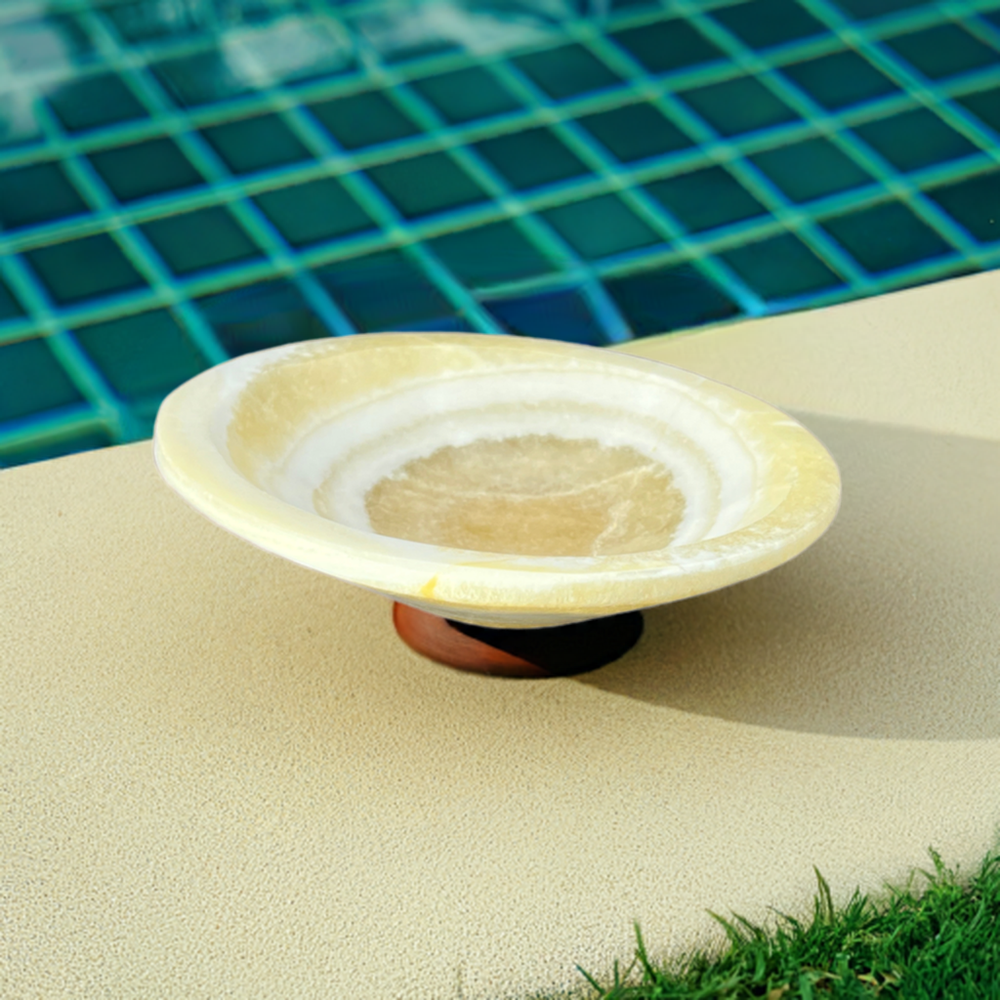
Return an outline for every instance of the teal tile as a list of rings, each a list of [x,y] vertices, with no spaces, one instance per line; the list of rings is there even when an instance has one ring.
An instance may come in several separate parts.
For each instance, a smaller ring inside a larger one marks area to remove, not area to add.
[[[241,175],[311,159],[311,154],[278,114],[266,114],[203,128],[201,133],[234,174]]]
[[[695,111],[722,136],[728,137],[772,127],[797,120],[797,115],[754,77],[742,76],[725,82],[680,92],[678,96]]]
[[[524,190],[588,174],[588,167],[548,128],[532,128],[478,142],[471,146],[516,190]]]
[[[702,275],[692,265],[685,264],[677,266],[653,269],[625,276],[605,280],[605,286],[638,338],[697,326],[730,318],[739,314],[739,308],[726,292]]]
[[[162,396],[208,367],[208,363],[192,343],[168,310],[160,309],[77,329],[73,333],[83,350],[99,369],[113,389],[122,399],[130,402],[148,396]]]
[[[928,190],[927,194],[972,235],[979,243],[995,243],[1000,240],[1000,170],[994,170],[954,183]]]
[[[99,234],[21,252],[23,256],[41,279],[56,303],[63,305],[142,288],[145,283],[141,276],[109,234]]]
[[[884,39],[884,44],[930,79],[938,80],[962,73],[1000,64],[1000,54],[956,24],[942,24],[919,31],[907,33]]]
[[[412,81],[411,86],[422,96],[431,103],[449,124],[458,124],[518,111],[522,106],[486,68],[474,66]]]
[[[597,197],[548,210],[541,214],[584,259],[593,260],[661,243],[661,237],[615,195],[603,195]]]
[[[767,301],[787,299],[828,291],[843,284],[842,280],[804,244],[792,234],[786,233],[763,240],[743,245],[718,254],[751,288]]]
[[[858,20],[867,20],[926,5],[927,0],[837,0],[837,6],[841,7],[848,15]]]
[[[801,203],[842,192],[875,182],[873,177],[859,166],[829,140],[822,138],[816,138],[752,155],[748,158],[786,195],[794,202]]]
[[[118,201],[125,203],[152,196],[190,188],[204,183],[204,178],[187,159],[173,140],[165,137],[90,153],[88,159]]]
[[[12,420],[83,401],[82,397],[43,340],[37,338],[0,346],[0,420]]]
[[[0,323],[10,320],[19,318],[24,315],[24,311],[5,282],[0,278]]]
[[[368,92],[311,104],[307,107],[340,145],[345,149],[352,150],[398,140],[418,134],[420,130],[388,95],[380,91]]]
[[[900,171],[909,172],[965,156],[977,151],[977,147],[926,108],[922,108],[855,126],[854,132]]]
[[[826,26],[794,0],[751,0],[731,6],[718,8],[711,11],[712,18],[731,32],[752,49],[761,50],[822,35],[827,32]]]
[[[0,94],[0,149],[19,146],[40,141],[42,134],[37,117],[35,98],[30,91],[23,89]]]
[[[88,207],[71,183],[61,166],[55,161],[0,171],[0,224],[6,229],[15,229],[88,213]]]
[[[197,305],[215,332],[222,346],[230,358],[284,344],[326,337],[331,335],[294,286],[283,279],[253,284],[196,300]]]
[[[427,244],[459,279],[470,286],[481,287],[536,276],[552,270],[552,266],[512,222],[504,221],[448,234],[429,240]]]
[[[549,97],[560,100],[618,85],[623,82],[621,78],[590,52],[579,44],[571,44],[514,58],[512,62],[542,89]]]
[[[149,69],[173,99],[181,108],[195,108],[232,99],[251,92],[255,89],[250,82],[236,74],[224,55],[215,49],[149,63]]]
[[[33,445],[9,445],[0,449],[0,467],[10,467],[49,460],[87,451],[108,447],[115,443],[112,437],[105,431],[91,431],[62,440]]]
[[[975,92],[954,98],[955,101],[1000,135],[1000,87],[994,87],[989,89]]]
[[[432,282],[412,261],[397,251],[387,251],[342,261],[316,270],[317,277],[340,305],[357,328],[363,332],[464,329],[468,326],[456,317],[454,309]]]
[[[695,233],[737,223],[766,214],[766,208],[753,196],[724,168],[716,166],[649,183],[645,187],[649,194],[673,215],[690,232]]]
[[[324,178],[318,180],[278,189],[255,196],[254,201],[292,246],[301,247],[354,234],[375,228],[375,223],[347,191],[337,178]]]
[[[693,141],[662,114],[649,104],[631,104],[578,118],[578,122],[613,154],[620,161],[628,163],[675,152],[692,147]]]
[[[893,201],[876,206],[821,221],[821,225],[868,271],[877,274],[920,263],[954,252],[948,244],[901,202]]]
[[[89,37],[77,19],[69,14],[48,13],[45,17],[31,18],[0,24],[0,56],[6,64],[6,71],[13,77],[22,74],[53,72],[65,73],[68,66],[85,62],[92,53],[93,47]]]
[[[830,111],[835,111],[872,101],[898,92],[898,88],[883,74],[854,51],[843,51],[820,57],[780,66],[781,72],[810,96],[822,107]]]
[[[500,322],[507,332],[516,335],[598,346],[605,346],[606,342],[601,326],[581,294],[574,290],[560,290],[509,299],[488,301],[483,304]]]
[[[487,199],[486,192],[448,155],[442,152],[428,154],[369,168],[366,172],[405,218],[416,218],[469,205]]]
[[[185,276],[202,270],[215,268],[261,256],[261,251],[239,225],[233,216],[224,207],[211,207],[155,220],[139,227],[150,242],[176,276]]]
[[[195,36],[204,31],[204,15],[207,11],[197,5],[184,2],[172,2],[164,3],[159,0],[138,0],[134,2],[119,3],[100,9],[102,14],[109,20],[122,38],[130,43],[145,43],[168,39],[181,39]]]
[[[76,132],[148,117],[147,113],[139,101],[118,74],[110,72],[80,78],[68,81],[48,92],[47,98],[54,112],[67,131]]]
[[[676,18],[631,28],[610,32],[609,37],[622,47],[648,71],[655,74],[666,73],[704,63],[708,63],[724,58],[724,53],[692,24],[683,19]]]

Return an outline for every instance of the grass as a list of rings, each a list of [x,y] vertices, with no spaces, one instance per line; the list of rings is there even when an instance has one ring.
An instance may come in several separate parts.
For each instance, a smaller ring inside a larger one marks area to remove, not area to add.
[[[586,995],[594,1000],[834,1000],[841,998],[875,998],[1000,1000],[1000,850],[992,852],[969,879],[944,866],[940,856],[932,850],[933,871],[915,870],[903,888],[888,886],[885,895],[875,900],[856,891],[845,907],[835,908],[828,883],[817,870],[818,889],[810,919],[800,920],[778,913],[775,926],[769,931],[740,917],[727,919],[711,914],[725,932],[725,942],[715,953],[697,952],[658,968],[650,961],[638,924],[635,960],[623,974],[616,964],[612,982],[602,984],[578,966],[593,991]]]

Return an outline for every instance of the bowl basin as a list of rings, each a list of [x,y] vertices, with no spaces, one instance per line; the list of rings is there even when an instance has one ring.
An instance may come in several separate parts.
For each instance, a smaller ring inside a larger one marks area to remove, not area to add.
[[[722,384],[655,361],[564,342],[477,334],[384,332],[280,346],[217,365],[180,386],[161,404],[154,430],[154,459],[165,482],[202,515],[261,549],[420,609],[460,622],[500,628],[543,628],[655,606],[711,591],[766,572],[800,553],[826,530],[840,506],[840,473],[826,449],[803,426],[770,405]]]

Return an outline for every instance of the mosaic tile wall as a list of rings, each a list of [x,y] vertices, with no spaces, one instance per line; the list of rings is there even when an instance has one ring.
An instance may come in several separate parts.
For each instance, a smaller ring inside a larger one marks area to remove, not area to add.
[[[906,0],[492,0],[127,0],[116,2],[5,0],[0,5],[0,467],[149,437],[159,402],[177,385],[213,363],[288,341],[382,330],[467,330],[564,339],[600,345],[718,321],[812,307],[994,267],[1000,259],[1000,2]]]

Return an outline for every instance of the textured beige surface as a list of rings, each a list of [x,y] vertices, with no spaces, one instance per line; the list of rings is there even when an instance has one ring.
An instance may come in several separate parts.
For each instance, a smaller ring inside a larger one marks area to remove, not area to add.
[[[189,509],[160,482],[148,442],[0,473],[0,997],[497,998],[580,981],[574,964],[600,974],[633,951],[632,920],[639,920],[655,952],[700,939],[712,929],[705,909],[763,917],[768,904],[792,912],[808,904],[817,864],[840,896],[902,876],[935,845],[950,862],[972,865],[990,847],[1000,816],[1000,517],[1000,442],[961,437],[796,412],[839,461],[845,486],[842,512],[826,536],[797,560],[759,579],[648,613],[645,637],[623,660],[584,678],[509,682],[454,672],[423,660],[395,639],[387,601],[242,544]],[[983,305],[978,336],[994,337],[993,315]],[[864,370],[866,354],[846,350],[840,363]],[[895,392],[910,392],[904,365]]]

